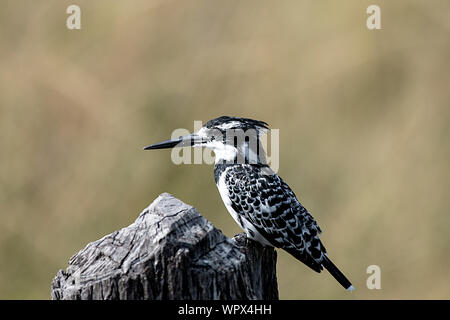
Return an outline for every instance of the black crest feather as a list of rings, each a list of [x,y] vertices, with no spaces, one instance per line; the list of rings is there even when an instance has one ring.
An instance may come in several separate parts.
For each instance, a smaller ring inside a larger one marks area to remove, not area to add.
[[[265,129],[269,130],[268,124],[266,122],[247,118],[235,117],[226,116],[222,116],[211,120],[207,122],[205,126],[208,128],[212,128],[229,123],[236,123],[236,125],[229,128],[230,129],[240,129],[244,130],[253,129],[258,130]]]

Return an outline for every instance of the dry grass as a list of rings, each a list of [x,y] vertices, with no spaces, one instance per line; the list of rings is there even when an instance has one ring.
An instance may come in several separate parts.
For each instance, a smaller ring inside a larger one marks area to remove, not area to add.
[[[0,11],[0,232],[0,298],[48,298],[51,279],[59,268],[65,268],[68,258],[85,244],[132,222],[140,211],[164,190],[197,207],[208,219],[230,236],[240,231],[223,206],[213,182],[211,166],[176,166],[170,162],[170,152],[143,152],[140,147],[169,137],[174,128],[192,129],[194,120],[207,120],[224,114],[262,119],[280,130],[280,172],[324,229],[323,240],[335,261],[353,281],[357,290],[349,295],[327,274],[317,275],[282,251],[279,255],[279,287],[282,299],[321,298],[364,299],[377,298],[450,298],[449,275],[449,182],[450,22],[448,1],[381,1],[383,31],[369,31],[365,26],[365,8],[374,1],[234,1],[158,1],[78,0],[82,10],[82,31],[70,31],[65,28],[65,9],[72,1],[47,1],[3,0]],[[378,264],[382,270],[382,290],[368,290],[365,286],[367,265]]]

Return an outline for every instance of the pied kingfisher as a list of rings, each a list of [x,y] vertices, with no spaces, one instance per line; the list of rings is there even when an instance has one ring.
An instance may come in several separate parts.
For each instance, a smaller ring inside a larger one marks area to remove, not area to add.
[[[165,141],[145,147],[144,150],[191,146],[212,148],[215,155],[214,178],[220,194],[227,209],[237,223],[245,232],[247,237],[257,241],[266,246],[268,245],[283,249],[315,271],[320,273],[324,266],[338,282],[346,289],[351,291],[355,288],[333,263],[327,255],[326,250],[319,237],[321,230],[317,223],[296,197],[294,193],[286,183],[267,165],[264,151],[259,140],[259,135],[269,129],[266,122],[244,118],[223,116],[207,122],[198,132],[172,140]]]

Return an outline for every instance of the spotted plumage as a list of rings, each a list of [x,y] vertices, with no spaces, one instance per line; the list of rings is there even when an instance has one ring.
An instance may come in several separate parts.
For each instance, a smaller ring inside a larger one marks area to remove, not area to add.
[[[283,249],[312,269],[319,273],[325,267],[337,281],[345,288],[349,290],[354,289],[350,282],[333,263],[328,256],[325,248],[319,237],[321,230],[316,221],[299,201],[294,193],[286,183],[274,172],[270,168],[265,161],[266,157],[263,149],[259,143],[259,135],[269,128],[265,122],[244,118],[223,116],[209,121],[196,133],[176,140],[168,141],[146,147],[146,149],[156,149],[188,145],[196,147],[203,146],[213,149],[215,155],[214,178],[222,199],[227,209],[236,222],[246,233],[248,237],[261,243]],[[243,137],[236,137],[237,130]]]
[[[222,198],[226,205],[228,210],[232,210],[236,221],[252,239],[263,239],[262,243],[284,249],[316,271],[322,270],[322,261],[326,250],[319,238],[321,231],[315,220],[297,199],[294,193],[286,183],[266,165],[236,164],[223,165],[218,163],[215,167],[215,172],[222,171],[216,175],[216,183]],[[247,227],[248,222],[253,226],[253,230]]]

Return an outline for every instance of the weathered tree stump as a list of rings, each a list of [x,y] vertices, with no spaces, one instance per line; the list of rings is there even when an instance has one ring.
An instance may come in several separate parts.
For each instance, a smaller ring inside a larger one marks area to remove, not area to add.
[[[276,272],[276,251],[270,247],[264,247],[240,234],[231,239],[225,236],[193,208],[168,194],[164,193],[142,212],[133,224],[89,244],[71,258],[66,271],[60,270],[53,280],[51,287],[51,299],[206,299],[278,299]]]

